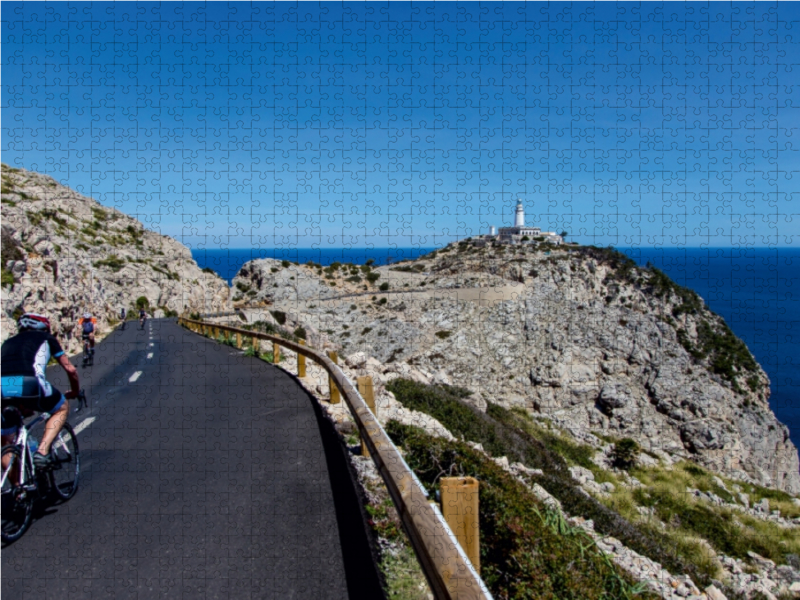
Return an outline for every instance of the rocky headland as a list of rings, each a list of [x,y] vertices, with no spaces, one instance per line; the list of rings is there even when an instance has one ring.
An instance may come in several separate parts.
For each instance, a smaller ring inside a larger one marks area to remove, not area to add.
[[[48,176],[2,165],[2,340],[16,332],[15,315],[24,310],[47,314],[68,352],[77,351],[81,345],[76,324],[82,313],[89,310],[97,319],[101,337],[117,324],[120,307],[133,312],[137,299],[147,298],[148,313],[158,316],[192,310],[221,310],[228,306],[229,290],[227,283],[213,272],[203,272],[193,260],[189,249],[172,238],[147,229],[140,221],[79,194]]]
[[[409,377],[421,382],[457,385],[473,392],[469,400],[482,409],[489,401],[508,408],[519,407],[547,417],[579,439],[595,434],[632,438],[653,455],[692,460],[715,471],[794,493],[800,491],[799,457],[786,428],[769,409],[769,379],[744,345],[695,293],[677,285],[655,268],[642,268],[613,250],[572,246],[515,246],[481,247],[468,242],[450,246],[416,261],[381,267],[297,265],[268,259],[247,262],[234,280],[234,301],[246,306],[269,305],[344,354],[362,353],[383,365],[406,365]]]

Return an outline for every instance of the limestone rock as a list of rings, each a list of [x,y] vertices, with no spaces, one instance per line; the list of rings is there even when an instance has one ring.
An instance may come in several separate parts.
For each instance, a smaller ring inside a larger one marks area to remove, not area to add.
[[[86,310],[98,318],[98,332],[101,336],[112,328],[121,307],[131,310],[136,299],[144,295],[148,300],[151,314],[167,309],[179,313],[186,311],[207,312],[225,310],[228,305],[229,289],[225,281],[213,273],[203,272],[192,258],[190,250],[175,240],[145,227],[143,223],[111,207],[105,206],[60,184],[50,177],[21,169],[12,169],[2,165],[3,189],[3,266],[13,274],[15,282],[2,288],[2,340],[17,332],[13,315],[23,309],[48,315],[56,333],[68,353],[79,350],[81,344],[76,322]]]
[[[786,428],[769,409],[769,379],[754,360],[731,366],[724,376],[713,370],[710,357],[715,351],[708,340],[734,339],[722,319],[709,311],[698,297],[674,287],[656,288],[657,273],[633,266],[623,273],[591,248],[507,249],[499,252],[487,247],[461,252],[456,245],[415,262],[423,267],[411,274],[386,265],[370,271],[389,287],[383,291],[359,278],[360,267],[344,265],[327,271],[314,266],[259,260],[245,264],[235,280],[242,301],[272,302],[275,309],[295,314],[299,324],[325,333],[326,342],[339,347],[343,356],[359,353],[380,363],[379,373],[385,383],[398,377],[470,390],[466,399],[482,411],[491,403],[544,416],[585,443],[598,446],[592,431],[617,438],[632,437],[647,451],[647,464],[692,460],[727,477],[800,493],[800,460]]]

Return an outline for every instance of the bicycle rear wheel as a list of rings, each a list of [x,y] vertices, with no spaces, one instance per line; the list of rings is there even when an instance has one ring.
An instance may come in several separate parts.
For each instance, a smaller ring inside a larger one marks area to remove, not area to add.
[[[17,484],[19,480],[21,472],[24,467],[20,449],[16,446],[7,446],[2,449],[2,459],[4,463],[8,459],[8,465],[2,469],[2,485],[0,507],[2,525],[0,530],[2,541],[8,543],[15,541],[21,537],[30,525],[32,519],[33,499],[31,493],[24,490]]]
[[[53,467],[49,475],[52,490],[61,498],[66,500],[72,497],[77,490],[78,486],[80,466],[78,441],[73,429],[70,424],[66,423],[51,446],[51,457],[53,461]]]

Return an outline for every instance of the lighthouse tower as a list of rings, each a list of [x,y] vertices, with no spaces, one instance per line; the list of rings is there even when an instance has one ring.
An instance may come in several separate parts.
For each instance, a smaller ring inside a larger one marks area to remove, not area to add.
[[[524,208],[522,204],[522,201],[518,199],[515,211],[515,218],[514,227],[525,227],[525,221]]]

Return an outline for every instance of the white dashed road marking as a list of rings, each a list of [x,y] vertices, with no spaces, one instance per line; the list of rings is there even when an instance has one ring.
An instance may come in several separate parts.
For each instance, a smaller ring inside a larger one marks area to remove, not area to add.
[[[148,347],[152,347],[154,346],[154,342],[153,344],[152,342],[148,344]]]
[[[148,353],[146,358],[149,359],[151,359],[152,358],[154,353],[150,352],[151,353]]]
[[[96,417],[89,417],[76,426],[74,429],[75,434],[77,435],[90,426],[96,419]]]
[[[142,371],[137,371],[129,378],[129,382],[132,383],[138,380],[142,373]]]

